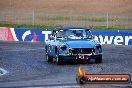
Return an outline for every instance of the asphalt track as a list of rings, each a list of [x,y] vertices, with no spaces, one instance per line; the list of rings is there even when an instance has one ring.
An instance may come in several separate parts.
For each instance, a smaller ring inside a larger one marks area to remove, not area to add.
[[[88,88],[107,88],[106,86],[110,86],[108,88],[132,88],[131,82],[130,84],[104,84],[96,84],[94,85],[90,84],[81,86],[76,83],[75,77],[76,71],[78,67],[81,64],[83,66],[87,73],[92,74],[109,74],[107,73],[114,74],[112,73],[119,74],[130,74],[132,77],[132,46],[128,46],[120,45],[122,46],[110,45],[103,45],[103,63],[101,64],[96,64],[92,61],[88,63],[83,63],[65,62],[64,65],[56,65],[56,63],[50,63],[46,62],[44,47],[45,45],[44,43],[40,43],[20,42],[5,42],[1,41],[0,44],[0,68],[7,72],[6,73],[0,76],[0,86],[1,88],[6,87],[29,87],[27,88],[33,87],[40,88],[47,87],[51,88],[55,86],[55,88],[57,87],[59,88],[64,87],[81,88],[79,87]],[[4,72],[0,71],[1,74]]]

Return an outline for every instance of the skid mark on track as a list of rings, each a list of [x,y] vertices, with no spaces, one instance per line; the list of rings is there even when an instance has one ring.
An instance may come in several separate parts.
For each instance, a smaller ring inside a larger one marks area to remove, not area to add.
[[[0,69],[0,76],[4,75],[8,72],[7,71],[1,68]]]

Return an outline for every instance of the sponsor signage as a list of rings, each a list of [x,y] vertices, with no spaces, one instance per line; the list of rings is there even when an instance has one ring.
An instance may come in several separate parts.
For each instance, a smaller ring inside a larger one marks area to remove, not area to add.
[[[123,45],[132,45],[132,31],[130,30],[92,30],[92,34],[95,35],[95,39],[101,42],[101,44],[108,44]]]
[[[13,39],[15,41],[33,41],[31,42],[35,41],[34,42],[38,41],[42,42],[48,40],[48,39],[50,36],[52,32],[51,30],[48,30],[44,29],[46,30],[42,29],[37,29],[23,28],[10,28],[10,33],[12,37],[11,39]]]
[[[10,41],[26,41],[37,42],[35,41],[39,42],[43,42],[47,40],[47,38],[48,40],[52,32],[50,29],[46,30],[47,29],[39,29],[23,28],[9,28],[8,35],[8,36],[7,40]],[[132,45],[132,30],[91,30],[92,34],[95,35],[95,39],[101,42],[101,44],[108,44],[123,45]]]
[[[76,79],[77,83],[81,84],[92,83],[113,83],[111,84],[116,83],[121,83],[119,84],[126,83],[130,83],[131,82],[131,78],[129,74],[90,74],[86,73],[84,69],[83,70],[82,66],[79,66],[79,67],[76,74]]]

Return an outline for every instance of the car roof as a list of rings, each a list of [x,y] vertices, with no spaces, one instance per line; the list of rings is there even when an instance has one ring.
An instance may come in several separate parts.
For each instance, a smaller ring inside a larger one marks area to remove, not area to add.
[[[81,26],[62,26],[64,27],[59,27],[54,30],[62,30],[75,29],[88,29],[88,28]]]

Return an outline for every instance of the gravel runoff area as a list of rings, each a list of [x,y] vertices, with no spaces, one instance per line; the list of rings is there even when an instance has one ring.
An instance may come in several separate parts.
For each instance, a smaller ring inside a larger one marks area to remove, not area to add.
[[[0,44],[0,68],[7,72],[4,75],[0,75],[0,86],[1,88],[6,87],[29,87],[29,88],[33,87],[40,88],[49,87],[51,88],[55,86],[56,87],[60,88],[64,87],[77,88],[83,88],[87,87],[92,88],[132,88],[131,82],[130,84],[99,84],[91,85],[93,84],[79,85],[77,84],[75,78],[76,71],[79,65],[81,64],[84,69],[85,69],[87,73],[92,74],[100,74],[104,73],[105,74],[110,73],[114,73],[118,74],[119,73],[128,74],[132,75],[132,46],[128,46],[120,45],[122,46],[110,45],[103,45],[103,63],[99,64],[96,64],[92,62],[88,63],[83,63],[65,62],[64,65],[58,65],[55,63],[50,63],[46,62],[45,54],[45,50],[44,49],[45,45],[44,43],[40,43],[20,42],[7,42],[1,41]],[[3,73],[2,70],[1,73]]]

